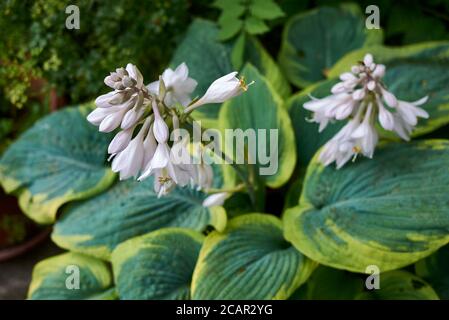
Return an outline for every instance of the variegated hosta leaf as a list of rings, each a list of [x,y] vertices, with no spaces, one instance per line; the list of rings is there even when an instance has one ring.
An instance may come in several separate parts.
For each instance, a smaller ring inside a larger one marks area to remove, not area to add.
[[[379,274],[379,279],[380,289],[374,289],[358,294],[354,299],[361,300],[439,300],[438,296],[430,285],[418,277],[406,271],[397,270]]]
[[[325,79],[328,70],[344,55],[353,50],[363,47],[382,43],[382,31],[373,29],[369,31],[365,26],[365,18],[357,7],[350,5],[339,8],[323,7],[297,15],[291,18],[285,26],[279,60],[281,66],[286,76],[290,82],[299,87],[304,87],[321,80]]]
[[[291,89],[289,84],[276,63],[260,42],[254,37],[247,35],[246,38],[244,52],[244,61],[248,62],[255,66],[264,77],[269,81],[273,88],[282,99],[286,99],[291,93]]]
[[[445,246],[430,256],[424,259],[419,261],[415,264],[415,268],[416,274],[431,284],[441,299],[449,299],[449,246]]]
[[[315,157],[309,165],[299,205],[286,211],[284,215],[285,237],[299,250],[309,257],[325,265],[357,272],[364,272],[368,265],[377,265],[382,272],[398,268],[413,263],[435,251],[440,247],[449,242],[449,204],[448,200],[449,188],[449,142],[445,140],[427,140],[410,143],[394,143],[381,146],[376,151],[373,159],[358,159],[353,163],[349,163],[339,170],[333,166],[323,167]]]
[[[205,229],[207,225],[212,225],[219,229],[225,228],[226,220],[226,214],[221,207],[206,208],[201,205],[206,196],[203,192],[197,191],[188,187],[182,188],[177,188],[167,195],[158,198],[153,188],[153,177],[140,182],[132,180],[118,182],[107,191],[86,201],[72,205],[65,210],[56,224],[52,236],[55,243],[64,248],[85,253],[104,259],[109,259],[111,252],[117,245],[126,240],[165,227],[180,227],[189,228],[200,231]]]
[[[284,108],[282,100],[273,89],[269,82],[251,65],[247,64],[241,74],[249,81],[256,81],[245,93],[223,104],[219,118],[221,131],[225,138],[225,153],[236,161],[238,157],[238,153],[242,154],[242,159],[246,159],[245,164],[249,163],[248,159],[252,160],[254,173],[259,176],[268,186],[275,188],[279,187],[288,181],[295,167],[296,155],[293,132],[291,122],[287,112]],[[224,167],[225,181],[230,184],[237,177],[233,168],[229,165]],[[236,138],[232,139],[226,132],[235,133]],[[243,141],[244,148],[238,148],[239,141]],[[248,166],[242,166],[242,170],[249,170]],[[253,142],[248,139],[254,137]]]
[[[449,123],[449,87],[447,84],[449,81],[449,41],[444,42],[435,42],[406,46],[398,48],[393,48],[381,46],[377,46],[372,48],[365,48],[352,52],[340,60],[331,71],[329,76],[333,78],[338,76],[341,73],[347,71],[368,52],[373,54],[376,63],[381,63],[386,65],[386,73],[383,80],[387,87],[398,99],[408,101],[415,101],[427,95],[429,100],[422,106],[429,114],[429,119],[419,119],[418,125],[412,135],[417,136],[430,132],[444,125]]]
[[[96,127],[87,122],[86,117],[89,107],[72,107],[52,114],[42,119],[27,131],[13,144],[9,148],[0,160],[0,182],[6,192],[18,194],[20,207],[29,217],[40,223],[52,223],[60,206],[70,201],[88,198],[108,188],[114,182],[114,175],[106,162],[106,152],[110,136],[98,132]]]
[[[112,276],[106,263],[97,259],[77,253],[66,253],[43,260],[34,267],[31,283],[28,294],[28,299],[41,300],[69,300],[92,299],[116,299],[115,290],[112,286]]]
[[[190,299],[190,286],[192,275],[204,237],[201,233],[192,230],[176,228],[166,228],[131,239],[119,245],[112,254],[113,269],[118,292],[121,299],[181,299]]]
[[[246,214],[230,220],[224,233],[212,232],[206,237],[194,272],[192,284],[192,299],[286,299],[297,288],[306,281],[316,264],[301,254],[283,238],[281,221],[276,217],[266,214]]]

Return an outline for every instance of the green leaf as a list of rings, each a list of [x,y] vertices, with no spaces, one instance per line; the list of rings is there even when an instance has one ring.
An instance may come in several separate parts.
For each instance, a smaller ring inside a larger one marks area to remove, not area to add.
[[[76,253],[65,253],[44,260],[38,263],[33,269],[32,278],[28,294],[28,299],[39,300],[63,300],[96,299],[114,299],[113,288],[111,292],[112,278],[107,264],[100,260],[91,257]],[[79,284],[79,289],[75,289],[78,282]],[[79,283],[75,278],[79,275]]]
[[[380,289],[358,294],[356,299],[362,300],[439,300],[438,296],[432,288],[424,281],[418,277],[408,272],[399,270],[397,271],[392,271],[380,274]]]
[[[262,34],[270,30],[264,21],[256,17],[250,17],[246,19],[245,18],[245,22],[244,26],[246,31],[250,34],[254,35],[258,34]]]
[[[223,10],[231,10],[235,8],[240,6],[240,4],[241,0],[216,0],[213,5],[218,8],[222,9]]]
[[[365,283],[365,279],[360,275],[344,271],[323,266],[318,266],[304,285],[302,285],[289,299],[310,300],[353,300],[359,294],[363,292]],[[366,274],[365,278],[369,276]]]
[[[100,133],[97,128],[89,123],[85,118],[90,109],[86,106],[65,109],[47,116],[39,121],[22,135],[15,143],[11,145],[0,160],[0,181],[6,192],[18,195],[20,207],[31,218],[39,223],[50,223],[54,222],[57,211],[63,204],[75,200],[86,199],[108,188],[113,182],[115,177],[106,161],[107,146],[112,136]]]
[[[254,173],[270,187],[277,188],[286,183],[293,171],[296,160],[296,156],[293,133],[289,116],[283,106],[283,102],[265,78],[251,65],[247,64],[241,73],[247,81],[255,81],[248,91],[225,103],[221,109],[219,120],[222,133],[225,133],[226,129],[240,129],[245,133],[254,132],[255,141],[249,143],[246,138],[243,142],[251,160],[257,163],[253,167]],[[224,149],[226,154],[234,159],[244,150],[236,150],[240,139],[234,139],[228,138]],[[229,166],[223,166],[225,181],[231,181],[236,179],[234,170]],[[260,154],[269,156],[271,160],[264,164],[261,163]],[[274,138],[277,131],[278,138],[273,146],[270,142],[270,133]],[[259,141],[261,136],[265,138],[265,143]],[[247,164],[242,170],[250,170]]]
[[[269,81],[273,88],[281,98],[285,100],[289,97],[291,93],[291,89],[289,84],[276,63],[270,55],[256,38],[252,36],[247,36],[245,43],[244,56],[244,60],[249,62],[256,67],[265,78]]]
[[[150,300],[177,299],[181,300],[190,298],[190,285],[193,272],[204,237],[203,235],[192,230],[175,228],[166,228],[139,237],[133,238],[119,245],[112,254],[112,261],[115,278],[120,299],[129,299]]]
[[[342,56],[351,51],[362,47],[382,43],[382,32],[378,30],[369,30],[365,28],[364,18],[360,13],[356,13],[353,7],[338,8],[322,7],[292,17],[285,27],[279,57],[280,64],[290,82],[299,87],[305,87],[317,81],[324,79],[328,71]]]
[[[238,3],[235,3],[228,7],[224,8],[218,20],[218,23],[221,27],[227,20],[232,19],[236,19],[240,17],[244,12],[246,7]]]
[[[263,19],[269,19],[267,20],[275,19],[281,17],[283,17],[285,14],[282,10],[274,1],[270,0],[256,0],[251,3],[250,7],[250,11],[252,15],[258,18]]]
[[[228,17],[227,19],[221,20],[221,24],[220,22],[221,28],[218,36],[220,41],[224,41],[230,39],[238,34],[240,30],[241,30],[243,25],[243,21],[235,17]]]
[[[326,80],[320,82],[315,85],[307,87],[306,89],[292,96],[287,102],[287,106],[294,130],[295,136],[296,147],[298,151],[298,164],[301,168],[305,168],[317,150],[329,140],[342,128],[346,121],[338,121],[330,124],[320,133],[318,130],[320,125],[307,120],[312,118],[312,112],[309,111],[303,108],[303,104],[311,100],[311,96],[318,98],[322,98],[331,94],[330,90],[337,81],[335,80]]]
[[[395,143],[383,145],[377,149],[373,159],[364,158],[348,164],[338,171],[334,166],[323,167],[317,160],[318,153],[311,162],[308,168],[299,205],[286,211],[284,215],[285,235],[287,240],[291,241],[297,249],[321,264],[357,272],[364,272],[366,267],[373,264],[378,266],[382,272],[403,267],[429,255],[440,247],[449,242],[449,204],[447,197],[449,190],[449,140],[425,140],[412,143]]]
[[[226,216],[218,210],[201,206],[206,194],[189,188],[177,188],[166,196],[159,198],[153,189],[153,178],[141,182],[130,180],[117,183],[106,192],[88,200],[69,207],[65,210],[55,226],[52,236],[53,241],[61,247],[71,250],[84,253],[108,260],[113,249],[122,242],[133,237],[166,227],[182,227],[202,231],[209,225],[213,225],[218,228],[224,224]]]
[[[399,48],[392,48],[380,46],[358,50],[345,56],[342,60],[339,61],[329,73],[329,77],[336,77],[341,73],[347,71],[368,52],[372,53],[376,63],[381,63],[386,65],[386,74],[383,80],[387,87],[398,99],[408,101],[415,101],[427,95],[429,96],[428,102],[422,106],[429,114],[429,119],[420,119],[417,126],[411,135],[418,136],[430,132],[444,125],[449,123],[449,90],[447,84],[449,81],[449,42],[438,42],[407,46]]]
[[[235,42],[232,50],[231,57],[232,64],[235,69],[239,69],[242,67],[243,63],[243,57],[245,50],[245,33],[242,32]]]
[[[418,261],[415,265],[415,270],[417,275],[425,280],[430,283],[437,293],[438,293],[439,297],[446,300],[449,299],[449,276],[448,272],[449,268],[449,246],[445,246],[430,256],[422,260]]]
[[[282,236],[282,225],[279,219],[271,215],[255,213],[241,216],[230,220],[225,233],[212,232],[205,238],[193,276],[191,292],[193,299],[253,299],[257,300],[264,299],[285,299],[299,286],[304,283],[316,265],[293,248]]]

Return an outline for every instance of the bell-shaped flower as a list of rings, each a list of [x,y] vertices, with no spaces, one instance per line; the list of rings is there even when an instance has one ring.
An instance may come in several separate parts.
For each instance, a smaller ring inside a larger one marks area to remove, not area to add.
[[[158,196],[158,198],[169,193],[171,191],[176,187],[176,184],[172,179],[168,173],[169,172],[165,169],[159,169],[155,171],[154,184],[154,190],[155,192]]]
[[[418,121],[417,117],[425,118],[429,117],[428,113],[423,109],[417,106],[419,106],[423,104],[428,101],[428,97],[426,96],[414,102],[408,102],[399,100],[396,108],[398,112],[404,120],[407,123],[412,126],[416,126]]]
[[[252,85],[254,82],[246,84],[243,78],[239,80],[236,76],[238,72],[232,72],[224,76],[215,80],[209,87],[204,95],[198,100],[188,107],[185,111],[187,112],[205,104],[216,103],[221,103],[241,94],[243,92],[248,90],[248,86]]]
[[[108,147],[108,153],[111,154],[115,154],[125,149],[128,145],[131,140],[133,133],[135,127],[132,127],[126,130],[122,130],[118,132],[110,143]]]
[[[128,179],[128,178],[137,176],[140,171],[142,170],[144,157],[144,137],[148,129],[149,125],[148,118],[142,127],[139,132],[131,141],[125,149],[117,153],[112,162],[112,166],[111,167],[114,172],[120,172],[120,180]]]
[[[188,73],[189,73],[187,65],[183,61],[174,71],[170,68],[166,69],[163,73],[161,77],[165,85],[166,91],[164,102],[169,108],[177,103],[183,104],[181,105],[186,106],[192,101],[190,96],[197,86],[197,82],[193,79],[188,77]],[[147,86],[148,91],[156,95],[160,95],[159,94],[160,81],[154,81]]]
[[[145,109],[142,105],[143,101],[143,97],[142,93],[140,93],[134,98],[135,102],[133,107],[126,112],[121,122],[121,128],[125,130],[132,127],[133,126],[138,122],[140,121],[145,111]]]
[[[375,126],[376,118],[384,129],[396,132],[403,140],[408,140],[413,129],[417,124],[419,118],[428,118],[428,113],[423,109],[419,107],[427,101],[427,96],[415,102],[409,102],[398,100],[394,94],[387,90],[382,80],[387,68],[383,65],[375,63],[372,54],[367,54],[359,64],[351,68],[351,72],[347,72],[340,75],[340,81],[331,88],[331,95],[320,99],[313,98],[304,104],[304,108],[313,112],[310,121],[320,124],[319,131],[324,130],[329,122],[348,118],[352,118],[321,150],[319,159],[325,166],[335,161],[338,169],[353,157],[362,154],[367,157],[371,158],[379,139],[379,135]]]

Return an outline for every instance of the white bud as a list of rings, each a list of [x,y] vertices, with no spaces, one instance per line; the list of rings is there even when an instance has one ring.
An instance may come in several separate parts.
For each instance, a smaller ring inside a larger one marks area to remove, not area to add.
[[[168,141],[169,135],[169,129],[167,125],[164,120],[160,117],[156,117],[156,118],[153,125],[153,130],[154,136],[158,143],[165,143]]]
[[[362,100],[365,96],[365,90],[363,88],[355,90],[352,94],[353,99],[356,100]]]
[[[209,87],[203,97],[202,97],[188,108],[189,110],[197,107],[201,105],[212,103],[221,103],[232,98],[241,94],[242,92],[247,90],[248,86],[253,83],[246,85],[243,81],[236,78],[237,72],[232,72],[214,81]]]
[[[108,153],[110,154],[114,154],[119,152],[125,149],[128,145],[131,140],[134,129],[134,127],[132,128],[127,129],[129,130],[123,130],[117,133],[113,139],[110,143],[108,149]]]
[[[101,122],[99,127],[99,131],[104,132],[110,132],[114,130],[119,126],[123,116],[123,111],[120,110],[120,111],[107,115]]]
[[[203,207],[222,206],[227,198],[231,195],[230,194],[226,192],[222,192],[220,193],[216,193],[209,196],[205,199],[204,200],[202,204]]]
[[[381,64],[378,64],[372,74],[374,78],[382,78],[384,76],[386,68],[385,65]]]
[[[392,107],[396,107],[398,102],[396,98],[393,94],[381,87],[381,90],[383,98],[387,104],[388,106]]]
[[[373,62],[373,56],[369,53],[367,54],[366,54],[363,60],[364,64],[366,67],[370,67]]]

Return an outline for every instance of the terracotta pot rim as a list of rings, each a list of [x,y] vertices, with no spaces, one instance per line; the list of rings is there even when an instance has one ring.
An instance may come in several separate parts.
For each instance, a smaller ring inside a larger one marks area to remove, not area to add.
[[[31,238],[25,242],[20,244],[5,248],[0,250],[0,262],[8,260],[18,256],[28,251],[36,246],[47,238],[51,231],[51,228],[46,228],[39,232]]]

